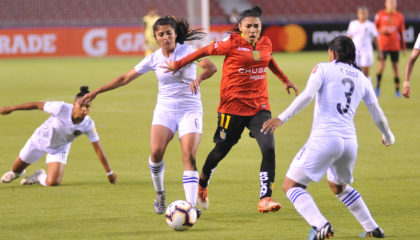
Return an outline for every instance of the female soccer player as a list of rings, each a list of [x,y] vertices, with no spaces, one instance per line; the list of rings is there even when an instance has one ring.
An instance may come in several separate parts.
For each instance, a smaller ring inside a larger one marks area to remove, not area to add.
[[[165,165],[163,159],[166,148],[177,130],[181,144],[184,168],[183,183],[187,201],[195,206],[197,199],[198,172],[196,166],[196,151],[201,140],[202,130],[202,118],[203,112],[199,89],[195,87],[200,82],[212,76],[217,70],[213,63],[207,59],[203,59],[197,64],[205,70],[197,77],[196,72],[196,63],[191,63],[184,69],[175,74],[165,73],[165,69],[161,67],[166,60],[178,60],[195,51],[193,46],[184,44],[185,41],[196,40],[202,40],[206,34],[197,30],[190,30],[188,22],[183,19],[177,19],[171,16],[167,16],[157,20],[153,26],[155,38],[161,48],[145,58],[130,71],[114,79],[103,86],[84,96],[79,102],[91,101],[99,94],[126,85],[148,71],[154,71],[159,82],[159,91],[157,104],[154,113],[150,138],[151,155],[149,161],[154,186],[157,192],[154,207],[157,214],[163,214],[166,209],[165,201],[166,193],[163,182]]]
[[[113,184],[117,184],[117,176],[110,167],[106,156],[103,150],[96,130],[94,121],[88,116],[91,106],[91,102],[87,102],[79,103],[78,100],[89,92],[87,87],[81,87],[81,92],[77,94],[73,104],[69,104],[62,102],[33,102],[7,107],[0,108],[0,115],[6,115],[18,110],[30,110],[37,109],[52,114],[34,133],[23,148],[12,166],[12,170],[4,174],[0,181],[3,183],[9,183],[22,176],[26,173],[25,169],[30,165],[36,162],[47,152],[46,162],[48,170],[46,174],[43,168],[38,170],[32,175],[21,180],[21,185],[32,185],[38,183],[44,186],[57,186],[61,183],[71,144],[79,135],[86,134],[90,140],[96,153],[106,172],[109,181]]]
[[[405,78],[403,92],[402,92],[404,97],[409,98],[410,98],[411,94],[410,79],[413,69],[415,63],[420,54],[420,33],[413,47],[413,49],[409,59],[406,66]]]
[[[299,90],[280,69],[272,56],[272,45],[268,37],[260,36],[262,24],[261,19],[262,10],[258,5],[239,14],[238,23],[234,28],[231,35],[220,42],[214,43],[202,48],[180,60],[175,62],[167,62],[168,71],[182,71],[183,67],[197,59],[211,55],[225,55],[220,93],[221,100],[218,109],[218,120],[216,132],[214,136],[215,148],[209,153],[202,171],[199,183],[199,206],[206,210],[209,204],[207,187],[211,176],[218,163],[225,157],[233,146],[238,142],[246,126],[250,131],[250,136],[256,139],[263,155],[260,171],[260,201],[258,207],[259,212],[277,211],[282,207],[272,199],[272,188],[275,177],[275,144],[273,135],[265,135],[260,132],[263,123],[271,118],[270,106],[268,101],[268,97],[266,73],[268,68],[282,81],[288,93],[290,94],[289,88],[293,88],[297,95]]]
[[[385,0],[385,9],[380,11],[376,14],[374,22],[377,28],[379,35],[379,46],[383,53],[383,58],[379,59],[379,63],[377,73],[376,84],[376,88],[375,92],[378,97],[380,94],[380,86],[382,75],[385,67],[385,63],[388,53],[390,56],[393,70],[394,74],[395,89],[395,97],[401,97],[399,90],[399,82],[400,84],[399,75],[398,65],[399,59],[399,52],[402,48],[404,57],[406,53],[406,44],[404,36],[405,26],[405,21],[403,15],[397,10],[397,0]]]
[[[283,124],[309,104],[316,95],[315,113],[310,138],[297,154],[292,162],[284,180],[283,189],[287,196],[298,211],[313,228],[309,239],[325,239],[334,234],[333,228],[320,212],[310,194],[305,190],[311,181],[319,182],[325,173],[327,173],[329,186],[339,200],[343,202],[364,228],[366,232],[360,235],[364,237],[384,238],[384,233],[372,217],[366,205],[358,192],[348,184],[353,182],[352,172],[356,160],[358,144],[353,119],[357,108],[362,98],[368,109],[373,119],[382,134],[382,143],[387,146],[395,143],[395,138],[390,129],[386,118],[379,105],[371,83],[358,68],[355,62],[355,47],[351,39],[345,36],[338,36],[329,43],[329,55],[330,63],[319,63],[314,69],[302,94],[296,98],[288,108],[276,118],[265,122],[262,131],[273,133],[275,129]]]

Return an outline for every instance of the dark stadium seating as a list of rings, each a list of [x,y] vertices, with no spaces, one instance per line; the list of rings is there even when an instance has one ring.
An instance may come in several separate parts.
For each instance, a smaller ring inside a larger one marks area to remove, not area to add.
[[[51,0],[0,0],[0,28],[54,26],[101,26],[124,25],[142,25],[142,18],[150,7],[156,7],[160,15],[187,16],[186,0],[170,1],[166,0]],[[352,0],[350,4],[344,5],[342,1],[332,0],[249,0],[254,5],[260,5],[263,10],[263,17],[265,22],[305,22],[348,21],[355,18],[356,6],[363,5],[369,8],[371,13],[371,19],[377,11],[384,8],[384,0]],[[402,12],[407,20],[420,20],[420,5],[417,0],[398,0],[398,10]],[[227,23],[228,16],[224,12],[217,0],[210,0],[210,6],[211,24]],[[199,19],[200,11],[199,6],[193,9]]]

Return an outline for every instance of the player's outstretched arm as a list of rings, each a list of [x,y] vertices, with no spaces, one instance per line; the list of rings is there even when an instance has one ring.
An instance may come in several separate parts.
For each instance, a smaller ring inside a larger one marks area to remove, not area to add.
[[[370,104],[366,104],[367,107],[370,113],[375,124],[378,128],[379,130],[382,134],[383,140],[382,138],[382,143],[387,146],[391,145],[395,143],[395,138],[389,127],[388,122],[381,108],[380,107],[378,102],[377,102]]]
[[[289,95],[290,95],[290,90],[288,89],[292,88],[295,92],[295,95],[296,97],[299,93],[298,88],[295,84],[291,82],[281,69],[279,67],[275,61],[273,57],[271,57],[270,60],[268,67],[283,83],[285,88]]]
[[[163,72],[168,73],[166,72],[171,72],[175,73],[175,72],[188,64],[197,60],[208,56],[211,55],[211,46],[210,45],[203,47],[179,60],[174,62],[175,61],[170,60],[164,64],[167,64],[160,67],[167,69]]]
[[[413,48],[413,50],[406,66],[405,76],[404,87],[402,93],[404,97],[409,98],[411,94],[410,79],[413,69],[413,67],[416,61],[420,54],[420,49]]]
[[[280,127],[282,125],[308,105],[315,97],[316,94],[321,87],[319,83],[309,80],[307,86],[303,92],[297,97],[287,109],[276,118],[266,121],[263,125],[261,132],[273,134],[276,128]]]
[[[209,78],[214,75],[214,74],[217,70],[216,66],[208,59],[207,58],[203,58],[198,64],[203,70],[203,71],[190,85],[192,93],[197,94],[198,89],[201,82]]]
[[[100,140],[97,141],[92,143],[94,149],[96,153],[106,172],[109,182],[113,184],[117,184],[117,176],[112,170],[110,166],[107,158],[105,154],[101,145]]]
[[[28,102],[30,103],[26,103],[18,105],[8,106],[1,108],[0,109],[0,115],[7,115],[13,112],[13,111],[22,110],[35,110],[33,109],[43,110],[44,108],[45,102]]]
[[[135,69],[133,69],[128,72],[115,78],[103,86],[99,88],[98,88],[91,92],[86,94],[81,98],[79,99],[79,103],[86,102],[88,102],[94,100],[98,94],[108,91],[112,90],[125,85],[142,75],[142,73],[138,73]]]

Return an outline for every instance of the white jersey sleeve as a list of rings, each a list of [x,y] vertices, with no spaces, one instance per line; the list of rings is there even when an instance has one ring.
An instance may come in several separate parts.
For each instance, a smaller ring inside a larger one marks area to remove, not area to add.
[[[60,102],[56,101],[58,102],[46,102],[44,106],[44,112],[49,113],[53,115],[58,115],[62,109],[65,104],[65,102]]]
[[[85,133],[88,137],[91,142],[94,143],[92,142],[96,142],[100,139],[99,138],[94,121],[92,120],[90,120],[91,123],[88,129]]]
[[[371,32],[373,37],[378,37],[379,35],[377,30],[375,24],[371,22],[370,24],[371,28]]]
[[[419,34],[413,48],[420,49],[420,32]]]
[[[349,24],[347,32],[348,37],[349,36],[354,36],[353,30],[354,26],[353,28],[354,24],[353,23],[355,22],[351,21]]]
[[[363,97],[364,98],[362,98],[366,105],[372,104],[378,102],[378,100],[374,91],[372,85],[370,81],[364,81],[365,89],[365,93]]]
[[[154,54],[150,54],[145,58],[141,61],[141,62],[137,64],[134,68],[137,72],[143,74],[149,72],[147,71],[152,71],[153,69],[150,64],[151,60],[151,58],[153,55]]]

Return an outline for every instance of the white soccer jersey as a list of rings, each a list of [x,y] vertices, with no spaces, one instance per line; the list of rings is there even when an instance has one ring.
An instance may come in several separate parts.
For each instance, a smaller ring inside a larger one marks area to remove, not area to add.
[[[420,32],[419,34],[413,48],[420,49]]]
[[[83,134],[87,135],[91,142],[95,142],[99,140],[99,137],[96,130],[94,121],[87,115],[80,124],[73,124],[71,117],[72,117],[73,105],[62,102],[46,102],[44,106],[44,112],[52,114],[34,133],[31,138],[31,141],[42,150],[50,154],[54,154],[63,151],[69,151],[72,142],[79,136]]]
[[[357,50],[361,51],[362,52],[369,51],[373,51],[372,42],[374,37],[378,37],[378,33],[376,29],[376,27],[373,22],[367,20],[363,23],[360,23],[358,20],[354,20],[350,22],[347,33],[350,37],[351,36]]]
[[[377,98],[373,90],[372,85],[368,78],[359,70],[347,64],[333,61],[329,63],[322,63],[316,66],[308,81],[313,81],[321,86],[316,95],[314,118],[312,129],[311,136],[334,136],[346,138],[356,138],[356,132],[353,120],[357,108],[362,98],[367,105],[377,102]]]
[[[197,96],[191,92],[190,85],[196,78],[196,70],[197,64],[193,62],[187,65],[174,74],[172,72],[164,73],[166,69],[162,68],[168,60],[177,61],[196,51],[196,48],[190,45],[177,43],[172,55],[168,58],[163,54],[162,49],[158,50],[144,58],[140,63],[135,66],[135,70],[139,73],[145,73],[149,71],[154,71],[159,82],[159,93],[156,107],[163,110],[174,113],[179,113],[191,110],[198,110],[202,111],[201,95],[198,90]]]

